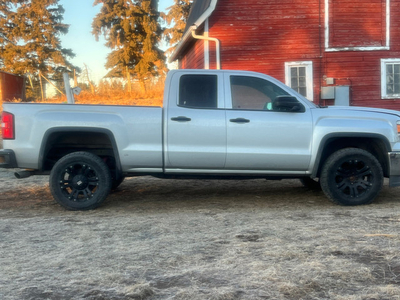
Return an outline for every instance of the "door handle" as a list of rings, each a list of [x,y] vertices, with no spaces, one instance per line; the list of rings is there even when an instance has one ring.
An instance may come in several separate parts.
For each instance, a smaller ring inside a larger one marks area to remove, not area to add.
[[[177,116],[179,117],[174,117],[170,119],[173,121],[182,122],[186,122],[191,121],[191,118],[190,118],[183,116]]]
[[[239,123],[241,124],[248,123],[251,121],[249,119],[241,118],[238,118],[234,119],[230,119],[230,122]]]

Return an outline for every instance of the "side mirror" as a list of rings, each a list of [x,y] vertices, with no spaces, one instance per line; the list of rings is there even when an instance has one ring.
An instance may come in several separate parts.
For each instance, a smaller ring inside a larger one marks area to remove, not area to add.
[[[282,95],[276,97],[272,104],[273,111],[290,112],[305,112],[305,107],[296,99],[298,98],[288,95]]]

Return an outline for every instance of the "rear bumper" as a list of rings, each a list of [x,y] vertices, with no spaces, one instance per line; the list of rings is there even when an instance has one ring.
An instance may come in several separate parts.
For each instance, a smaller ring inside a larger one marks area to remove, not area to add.
[[[0,149],[0,168],[18,168],[17,163],[14,151],[12,150],[4,149]]]

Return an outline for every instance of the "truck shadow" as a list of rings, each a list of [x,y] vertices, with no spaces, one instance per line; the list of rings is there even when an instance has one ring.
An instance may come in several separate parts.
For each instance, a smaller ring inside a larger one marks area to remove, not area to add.
[[[305,207],[310,206],[330,207],[334,205],[329,202],[321,191],[315,191],[303,187],[299,180],[266,181],[265,179],[245,180],[162,180],[154,178],[128,178],[119,188],[112,193],[104,205],[105,207],[120,206],[130,206],[136,209],[150,209],[154,206],[158,206],[164,210],[201,209],[206,209],[207,207],[218,208],[222,210],[237,208],[249,209],[260,208],[280,208],[284,207],[291,208],[301,206]]]
[[[303,210],[326,209],[335,207],[340,210],[348,210],[350,207],[343,207],[333,204],[327,199],[322,191],[317,191],[306,188],[297,180],[268,181],[263,179],[245,180],[166,180],[149,177],[137,177],[126,179],[116,190],[112,191],[102,206],[97,211],[121,210],[129,212],[163,212],[208,210],[212,211],[259,210],[283,209],[290,210]],[[34,210],[53,211],[66,211],[53,200],[47,184],[29,185],[28,189],[24,182],[20,181],[12,191],[8,190],[0,194],[0,209]],[[382,206],[390,205],[397,208],[399,200],[398,189],[389,188],[386,183],[378,198],[371,204]]]
[[[349,207],[339,206],[330,202],[321,190],[313,190],[303,187],[299,180],[268,181],[263,179],[247,180],[165,180],[148,177],[127,178],[118,189],[112,192],[103,207],[108,208],[121,206],[137,210],[160,209],[164,211],[205,209],[209,208],[222,210],[237,209],[304,209],[321,209],[334,207],[348,211]],[[397,188],[389,188],[387,182],[382,191],[371,205],[393,205],[398,206],[400,199]]]

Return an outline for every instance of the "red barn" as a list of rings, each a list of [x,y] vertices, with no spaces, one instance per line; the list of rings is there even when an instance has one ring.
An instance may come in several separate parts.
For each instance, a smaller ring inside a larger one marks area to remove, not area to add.
[[[253,0],[194,0],[183,38],[169,61],[178,59],[180,68],[216,69],[218,60],[222,69],[234,69],[255,71],[268,74],[280,80],[318,104],[338,104],[387,108],[400,110],[400,2],[391,0]]]

